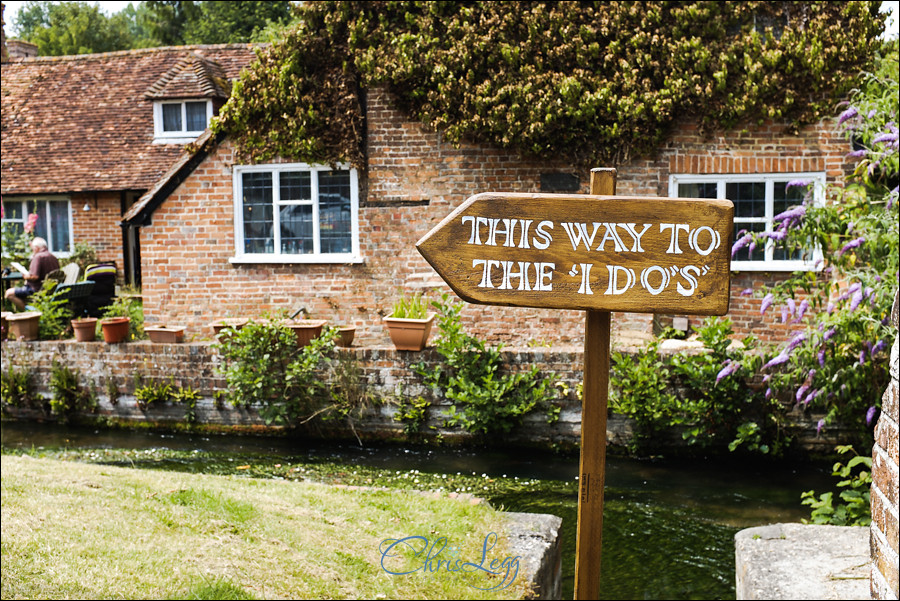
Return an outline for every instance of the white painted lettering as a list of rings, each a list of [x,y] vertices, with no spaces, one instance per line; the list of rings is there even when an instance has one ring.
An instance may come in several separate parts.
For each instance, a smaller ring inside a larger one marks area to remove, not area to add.
[[[634,286],[636,278],[634,270],[620,266],[616,266],[606,265],[609,272],[609,282],[607,290],[604,294],[621,295]],[[618,274],[623,272],[626,277],[624,285],[619,289]]]
[[[699,254],[704,256],[708,255],[714,250],[720,246],[721,240],[720,234],[707,226],[703,226],[692,231],[689,237],[689,246]],[[709,232],[710,240],[709,244],[705,250],[700,248],[698,240],[699,234],[705,231]]]
[[[608,240],[612,240],[614,244],[614,252],[621,252],[626,250],[624,245],[621,240],[616,231],[616,223],[603,223],[606,229],[606,232],[599,245],[596,250],[600,251],[604,251],[604,245]]]
[[[602,224],[600,223],[593,223],[593,232],[588,237],[586,223],[582,223],[562,222],[561,224],[568,236],[574,250],[578,250],[578,246],[583,242],[589,252],[598,229]]]
[[[579,263],[580,269],[582,275],[580,287],[578,291],[579,294],[593,295],[593,292],[590,286],[589,278],[592,264]]]
[[[683,278],[690,284],[690,288],[686,288],[679,282],[676,287],[678,293],[684,296],[692,296],[697,286],[697,280],[695,276],[699,275],[700,269],[692,265],[681,268],[680,272]]]
[[[645,289],[652,295],[658,295],[669,285],[670,276],[667,270],[659,266],[651,266],[641,271],[641,286]],[[655,287],[650,284],[649,279],[650,275],[656,272],[660,273],[661,281],[658,287]]]
[[[552,241],[552,237],[550,233],[545,230],[548,229],[553,229],[554,225],[552,221],[544,220],[539,223],[536,229],[536,234],[537,238],[532,239],[532,243],[535,248],[542,250],[547,249]]]
[[[545,263],[541,262],[535,264],[537,275],[536,285],[533,290],[540,291],[552,291],[552,281],[553,271],[555,268],[555,263]]]
[[[491,280],[491,276],[490,272],[492,267],[496,267],[500,266],[500,261],[496,260],[491,260],[477,259],[473,261],[473,267],[483,266],[483,275],[481,281],[478,285],[478,287],[485,288],[494,288],[493,284]]]
[[[636,230],[636,223],[628,223],[624,224],[617,224],[621,227],[624,227],[628,233],[632,236],[634,243],[631,249],[631,252],[645,252],[641,245],[641,238],[651,226],[651,224],[643,223],[643,229],[639,234]]]
[[[667,230],[672,230],[670,244],[666,252],[668,254],[683,254],[678,243],[678,232],[682,230],[688,232],[690,229],[688,224],[675,224],[669,223],[667,224],[660,224],[660,232],[663,232]]]
[[[519,272],[512,272],[513,261],[501,261],[501,265],[503,269],[503,275],[501,284],[498,289],[505,290],[513,289],[511,279],[515,278],[519,278],[519,284],[517,290],[522,291],[531,291],[528,279],[528,269],[531,263],[518,261]]]

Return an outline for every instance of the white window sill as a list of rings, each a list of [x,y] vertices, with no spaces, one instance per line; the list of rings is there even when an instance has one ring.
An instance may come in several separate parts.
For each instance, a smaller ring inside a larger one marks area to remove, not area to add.
[[[730,267],[730,271],[735,272],[791,272],[804,271],[808,272],[817,271],[821,271],[822,267],[821,263],[804,261],[731,261]]]
[[[155,137],[152,143],[155,144],[186,144],[194,142],[203,132],[200,132],[195,135],[191,135],[174,137]]]
[[[256,255],[239,255],[229,258],[229,263],[234,264],[360,264],[364,262],[363,257],[356,255],[279,255],[254,254]]]

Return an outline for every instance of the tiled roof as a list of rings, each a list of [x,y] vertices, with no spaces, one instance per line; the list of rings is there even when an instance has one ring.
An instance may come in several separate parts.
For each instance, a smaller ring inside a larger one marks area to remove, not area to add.
[[[223,68],[217,62],[205,59],[196,53],[192,53],[188,56],[181,59],[148,89],[147,96],[156,100],[187,98],[218,98],[227,99],[229,95],[230,84]]]
[[[42,57],[9,61],[0,68],[2,121],[0,127],[0,191],[3,195],[128,190],[147,190],[159,180],[182,154],[183,146],[179,144],[154,144],[153,100],[183,92],[195,97],[218,97],[230,87],[222,79],[234,80],[242,69],[255,59],[254,46],[243,44],[156,48],[99,54],[58,57]]]

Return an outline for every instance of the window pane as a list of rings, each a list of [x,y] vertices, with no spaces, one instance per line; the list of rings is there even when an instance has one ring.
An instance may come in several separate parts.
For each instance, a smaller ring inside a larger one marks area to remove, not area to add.
[[[49,238],[47,224],[48,224],[47,209],[47,201],[28,201],[28,214],[36,213],[38,216],[33,233],[35,236],[43,238],[49,242]]]
[[[320,249],[322,253],[352,253],[350,178],[349,171],[321,172],[318,179],[319,191]]]
[[[749,244],[736,253],[732,259],[734,261],[762,261],[765,259],[764,246],[761,246],[754,249],[751,256]],[[745,231],[759,233],[765,231],[765,223],[743,223],[735,221],[734,226],[734,240],[736,241],[744,235]]]
[[[757,217],[762,218],[766,216],[765,209],[765,182],[744,182],[738,183],[726,183],[726,198],[730,200],[734,203],[735,211],[735,217]]]
[[[274,237],[272,195],[272,173],[243,173],[242,178],[244,237],[245,253],[269,253],[274,252]]]
[[[773,194],[774,203],[773,210],[773,215],[778,215],[793,206],[801,205],[804,199],[808,186],[793,186],[787,189],[788,182],[782,181],[776,181],[772,183],[774,187]]]
[[[50,249],[52,253],[63,252],[69,252],[71,248],[69,233],[69,203],[61,201],[48,202],[49,208],[50,226],[51,236],[48,241],[50,245]]]
[[[716,182],[705,182],[701,183],[678,183],[678,197],[689,198],[698,198],[713,199],[717,198],[717,190],[718,186]]]
[[[24,220],[23,203],[19,202],[3,202],[3,220]]]
[[[185,102],[186,114],[186,131],[202,131],[206,129],[207,125],[207,102]]]
[[[308,172],[283,172],[280,176],[280,199],[284,201],[311,200],[312,196],[311,185],[311,174]]]
[[[312,205],[290,205],[280,207],[281,252],[288,254],[310,254],[314,252],[312,211]]]
[[[166,132],[178,132],[183,131],[182,124],[182,108],[181,104],[162,104],[163,118],[163,130]]]

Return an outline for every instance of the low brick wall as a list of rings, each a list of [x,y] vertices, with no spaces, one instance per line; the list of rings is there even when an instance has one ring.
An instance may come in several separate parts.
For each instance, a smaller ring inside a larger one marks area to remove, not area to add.
[[[258,431],[267,427],[253,409],[235,408],[226,403],[217,405],[213,397],[225,388],[224,378],[217,372],[222,360],[211,343],[157,344],[146,341],[110,345],[103,342],[66,341],[4,341],[0,368],[29,369],[39,393],[50,396],[49,382],[53,363],[57,361],[78,372],[81,386],[94,386],[99,400],[99,416],[125,421],[176,423],[185,421],[185,407],[171,404],[140,409],[134,398],[136,382],[171,382],[180,387],[191,387],[201,395],[195,409],[196,423]],[[343,356],[358,363],[367,395],[378,401],[350,429],[345,422],[327,421],[307,429],[310,436],[400,440],[404,438],[403,425],[396,417],[401,400],[422,397],[430,401],[423,436],[465,441],[474,437],[460,428],[448,428],[443,425],[443,415],[450,405],[444,398],[434,398],[412,367],[416,362],[435,367],[443,358],[433,349],[417,352],[398,351],[390,347],[342,348]],[[576,446],[580,440],[581,403],[575,392],[583,377],[583,352],[572,347],[506,349],[502,351],[503,362],[513,370],[528,369],[534,363],[545,373],[553,372],[568,389],[567,395],[559,401],[561,411],[557,422],[549,425],[542,414],[526,416],[521,427],[504,437],[504,442],[540,446]],[[829,453],[836,444],[846,443],[846,432],[834,427],[820,435],[815,434],[819,414],[795,414],[792,419],[802,430],[800,443],[807,451]],[[615,446],[627,445],[632,433],[632,421],[614,413],[608,420],[608,442]],[[14,419],[48,419],[38,411],[12,408],[8,412]],[[671,445],[682,445],[680,433],[672,432]]]

